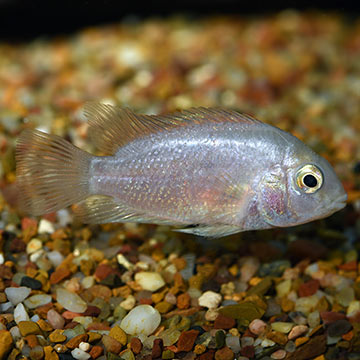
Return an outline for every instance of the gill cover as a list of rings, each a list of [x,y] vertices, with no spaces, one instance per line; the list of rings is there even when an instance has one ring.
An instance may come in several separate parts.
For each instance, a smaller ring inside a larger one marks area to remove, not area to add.
[[[289,210],[288,202],[287,175],[280,165],[278,165],[270,170],[263,178],[260,184],[260,194],[259,209],[264,221],[272,226],[277,226],[281,227],[285,226],[289,226],[289,224],[294,223],[293,215]]]

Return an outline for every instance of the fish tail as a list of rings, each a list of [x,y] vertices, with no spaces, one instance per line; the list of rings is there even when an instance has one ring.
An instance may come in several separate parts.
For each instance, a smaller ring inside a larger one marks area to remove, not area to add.
[[[59,210],[77,202],[84,200],[89,194],[89,169],[92,156],[58,136],[54,135],[50,135],[37,130],[27,130],[23,131],[18,140],[16,147],[16,178],[19,194],[19,207],[25,212],[32,215],[40,215]]]

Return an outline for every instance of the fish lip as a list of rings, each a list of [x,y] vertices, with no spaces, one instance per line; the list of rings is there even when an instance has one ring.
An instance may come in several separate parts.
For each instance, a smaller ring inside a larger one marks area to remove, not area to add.
[[[347,203],[346,202],[348,197],[347,194],[344,194],[339,197],[332,202],[333,206],[332,205],[333,211],[338,211],[342,209],[346,206]]]

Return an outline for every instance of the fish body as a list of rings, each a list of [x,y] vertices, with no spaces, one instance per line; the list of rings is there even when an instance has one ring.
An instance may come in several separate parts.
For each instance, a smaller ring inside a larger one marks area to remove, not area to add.
[[[130,111],[102,104],[91,104],[84,110],[89,119],[90,136],[98,147],[110,156],[92,156],[75,147],[61,138],[36,131],[26,131],[20,137],[17,147],[17,177],[25,211],[37,216],[76,203],[76,213],[86,223],[124,222],[141,222],[173,225],[182,227],[181,231],[212,237],[224,236],[235,232],[297,225],[329,215],[343,207],[346,199],[345,191],[329,163],[292,135],[277,128],[263,123],[249,116],[228,110],[199,108],[163,116],[136,115]]]

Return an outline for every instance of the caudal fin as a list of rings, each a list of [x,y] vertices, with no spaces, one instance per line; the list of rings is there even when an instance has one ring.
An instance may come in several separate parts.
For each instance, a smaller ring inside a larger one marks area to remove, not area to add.
[[[58,210],[85,199],[89,193],[88,188],[89,170],[91,155],[85,152],[58,136],[54,135],[50,135],[37,130],[25,130],[19,137],[16,148],[16,172],[19,195],[20,200],[19,205],[23,211],[32,215],[40,215]]]

